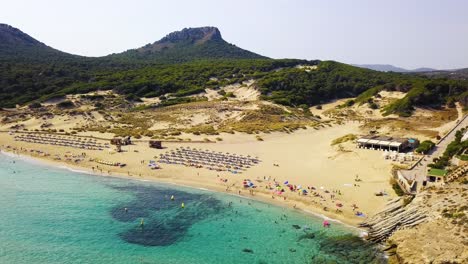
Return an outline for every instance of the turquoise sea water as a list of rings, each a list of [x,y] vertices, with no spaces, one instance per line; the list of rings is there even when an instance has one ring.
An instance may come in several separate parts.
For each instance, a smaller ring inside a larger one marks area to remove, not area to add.
[[[82,174],[39,164],[0,154],[0,263],[166,263],[170,264],[183,263],[381,263],[385,262],[375,248],[358,239],[356,231],[333,222],[331,228],[323,228],[321,219],[294,211],[228,195],[164,184]],[[171,201],[170,195],[175,195],[175,201]],[[145,225],[139,226],[143,217]],[[186,208],[180,208],[183,201]]]

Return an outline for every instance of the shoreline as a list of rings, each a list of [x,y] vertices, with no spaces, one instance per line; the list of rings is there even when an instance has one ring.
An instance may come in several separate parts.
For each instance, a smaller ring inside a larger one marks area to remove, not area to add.
[[[360,133],[359,123],[351,122],[346,125],[332,126],[317,130],[313,129],[300,130],[292,134],[276,133],[262,135],[265,141],[259,141],[246,134],[223,135],[223,141],[216,144],[190,143],[191,148],[210,152],[229,153],[260,158],[260,162],[238,173],[164,163],[158,158],[164,154],[176,152],[187,143],[166,143],[163,150],[149,148],[147,143],[139,142],[124,146],[121,152],[116,152],[111,145],[101,150],[85,149],[34,142],[26,142],[15,139],[15,134],[10,134],[0,137],[0,148],[8,152],[25,156],[40,160],[57,167],[65,167],[89,174],[118,176],[129,179],[146,180],[204,189],[222,193],[239,194],[243,197],[251,197],[269,204],[312,212],[318,217],[336,220],[349,226],[356,227],[369,216],[379,211],[395,196],[388,181],[390,174],[391,164],[385,160],[376,152],[356,148],[352,142],[348,142],[339,147],[331,145],[332,140],[350,133]],[[151,160],[155,160],[162,168],[153,170],[148,166]],[[107,165],[99,160],[111,163],[126,163],[125,167]],[[253,183],[257,188],[244,188],[245,181]],[[384,191],[387,195],[379,197],[373,194]],[[110,141],[96,141],[101,145]]]
[[[18,153],[0,148],[0,155],[4,155],[13,158],[19,158],[27,162],[34,163],[44,166],[71,171],[71,172],[100,177],[109,177],[122,179],[156,183],[170,185],[192,189],[194,189],[226,195],[228,195],[251,200],[271,205],[295,210],[306,216],[312,216],[322,220],[326,220],[340,224],[359,233],[359,237],[364,237],[367,232],[363,229],[358,227],[353,222],[344,221],[335,217],[320,213],[309,208],[300,208],[302,207],[291,208],[286,204],[279,202],[275,199],[267,199],[263,194],[257,195],[242,195],[232,192],[228,192],[220,190],[222,188],[212,188],[209,186],[201,184],[192,184],[175,181],[162,180],[166,178],[137,178],[120,173],[109,174],[107,173],[99,173],[92,170],[85,166],[79,166],[67,163],[34,156],[22,153]],[[295,201],[298,203],[303,203],[300,201]],[[330,215],[335,215],[337,214],[330,213]],[[289,200],[294,200],[293,198],[289,198]]]

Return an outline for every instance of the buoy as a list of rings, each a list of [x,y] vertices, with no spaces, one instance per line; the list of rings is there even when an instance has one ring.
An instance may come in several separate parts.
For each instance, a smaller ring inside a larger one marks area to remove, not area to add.
[[[183,202],[182,201],[181,208],[184,208],[185,206]]]
[[[144,226],[144,219],[142,217],[140,224],[140,226]]]
[[[175,198],[174,199],[174,195],[173,196],[172,194],[171,199],[173,202]]]

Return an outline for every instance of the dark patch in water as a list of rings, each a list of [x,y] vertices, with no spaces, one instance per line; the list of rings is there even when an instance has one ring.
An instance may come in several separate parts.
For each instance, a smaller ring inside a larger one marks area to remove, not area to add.
[[[341,235],[343,236],[330,237],[324,236],[316,240],[319,245],[319,254],[313,256],[310,263],[318,264],[323,263],[335,263],[352,264],[356,263],[380,264],[387,263],[381,252],[378,251],[375,244],[367,243],[357,236],[351,235]]]
[[[298,225],[295,224],[291,226],[296,229],[300,229],[301,227]]]
[[[299,235],[298,242],[304,239],[313,239],[315,238],[315,234],[313,233],[308,233],[304,234],[300,236]]]
[[[129,243],[137,244],[145,246],[168,246],[173,244],[185,237],[188,230],[192,225],[202,220],[220,213],[225,207],[222,202],[206,194],[195,194],[173,189],[162,188],[154,186],[145,186],[131,185],[126,187],[115,186],[111,187],[122,191],[129,192],[135,195],[134,199],[127,203],[119,205],[112,209],[110,213],[114,219],[123,222],[135,222],[135,226],[119,234],[122,239]],[[140,226],[141,219],[144,219],[144,225]],[[174,202],[170,198],[173,194],[175,198]],[[181,203],[185,204],[184,208],[181,207]],[[126,212],[124,208],[128,209]]]
[[[252,249],[245,248],[241,251],[247,253],[252,253],[253,254],[254,253]]]

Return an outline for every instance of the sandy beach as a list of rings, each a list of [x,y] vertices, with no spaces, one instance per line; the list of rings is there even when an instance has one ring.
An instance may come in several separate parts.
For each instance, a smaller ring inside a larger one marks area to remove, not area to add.
[[[394,195],[389,182],[392,163],[383,158],[380,152],[356,148],[352,142],[343,143],[340,147],[330,145],[332,140],[351,133],[359,134],[359,123],[351,122],[346,124],[323,128],[317,130],[311,128],[298,131],[292,134],[280,133],[262,134],[263,141],[254,140],[251,135],[241,134],[222,134],[223,141],[215,143],[163,143],[164,150],[148,148],[148,143],[143,141],[135,141],[133,145],[124,146],[122,152],[77,149],[68,147],[14,141],[14,136],[4,132],[0,138],[2,150],[41,159],[52,164],[90,172],[96,174],[117,176],[143,180],[152,180],[230,193],[240,195],[283,206],[291,207],[329,217],[354,226],[383,207]],[[253,166],[240,174],[214,171],[203,168],[197,168],[171,164],[160,164],[161,169],[152,170],[147,166],[150,159],[158,161],[159,155],[178,148],[187,147],[226,153],[233,153],[258,157],[262,161],[257,165]],[[291,191],[284,185],[286,181],[295,186],[308,190],[308,195],[301,195],[296,191]],[[101,159],[107,161],[125,163],[123,168],[98,164],[94,159]],[[275,186],[275,182],[286,191],[280,195],[265,186]],[[246,189],[241,184],[247,178],[255,184],[256,188]],[[385,191],[387,196],[375,196],[375,192]],[[84,155],[78,163],[74,157]],[[364,216],[356,216],[357,211],[362,212]],[[37,149],[43,153],[36,153]],[[353,209],[353,204],[358,207]],[[355,181],[358,176],[359,182]]]

